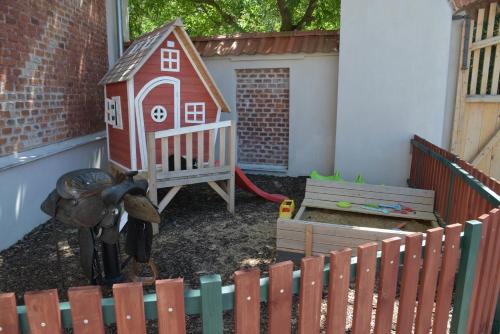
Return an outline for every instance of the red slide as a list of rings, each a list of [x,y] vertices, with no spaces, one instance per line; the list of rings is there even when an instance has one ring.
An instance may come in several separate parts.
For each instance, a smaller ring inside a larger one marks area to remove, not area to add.
[[[255,185],[244,173],[239,167],[236,167],[235,170],[236,181],[236,185],[244,190],[255,194],[269,201],[279,203],[289,198],[285,196],[280,194],[270,194],[264,191]]]

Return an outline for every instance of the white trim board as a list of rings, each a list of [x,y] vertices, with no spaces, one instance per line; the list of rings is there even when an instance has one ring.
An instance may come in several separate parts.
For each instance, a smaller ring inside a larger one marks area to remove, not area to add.
[[[136,135],[135,108],[134,101],[135,96],[134,91],[134,77],[127,81],[127,100],[128,106],[129,128],[129,137],[130,145],[129,143],[130,155],[130,165],[132,170],[137,170],[137,158]]]
[[[170,84],[174,85],[174,128],[176,129],[180,128],[180,80],[176,78],[168,76],[160,76],[150,81],[144,85],[138,93],[134,100],[139,140],[141,163],[141,170],[146,170],[148,165],[147,156],[147,150],[145,129],[144,120],[144,114],[142,106],[143,101],[150,91],[156,87],[163,84]]]

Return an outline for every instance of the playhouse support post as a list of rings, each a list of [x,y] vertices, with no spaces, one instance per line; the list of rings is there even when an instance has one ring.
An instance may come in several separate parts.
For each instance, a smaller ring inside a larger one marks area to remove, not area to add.
[[[148,173],[149,197],[152,202],[155,206],[158,206],[157,182],[156,167],[156,152],[155,133],[150,131],[147,135],[147,141]],[[153,234],[159,234],[159,224],[152,224]]]
[[[231,125],[229,134],[228,138],[229,146],[229,161],[231,169],[231,174],[230,178],[227,182],[227,186],[228,202],[227,207],[228,211],[234,214],[235,212],[235,179],[236,157],[236,125],[234,121]]]

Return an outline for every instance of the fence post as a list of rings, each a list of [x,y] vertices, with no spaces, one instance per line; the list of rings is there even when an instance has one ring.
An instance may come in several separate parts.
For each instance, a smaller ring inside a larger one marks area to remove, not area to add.
[[[455,175],[453,170],[451,168],[450,171],[450,176],[449,187],[447,197],[447,204],[446,206],[445,221],[447,225],[449,222],[449,217],[452,204],[452,200],[454,187],[454,183]]]
[[[481,237],[481,230],[482,226],[480,222],[475,220],[472,220],[465,223],[464,235],[462,241],[462,245],[460,261],[456,282],[456,293],[452,317],[450,333],[455,334],[465,334],[467,329],[467,322],[469,318],[470,302],[474,280],[476,273],[477,258]]]
[[[499,294],[497,302],[496,309],[492,326],[492,334],[500,332],[500,296]]]
[[[220,275],[209,275],[200,277],[201,309],[201,313],[203,334],[223,334],[223,319],[222,296],[222,284]]]

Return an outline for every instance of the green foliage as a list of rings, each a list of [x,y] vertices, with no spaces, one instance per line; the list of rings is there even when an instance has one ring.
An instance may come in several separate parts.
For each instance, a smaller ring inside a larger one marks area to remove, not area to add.
[[[132,39],[180,16],[190,36],[205,36],[243,32],[262,32],[292,30],[303,30],[322,29],[327,30],[338,29],[340,24],[340,0],[129,0],[130,31]],[[308,8],[312,14],[308,13]]]

